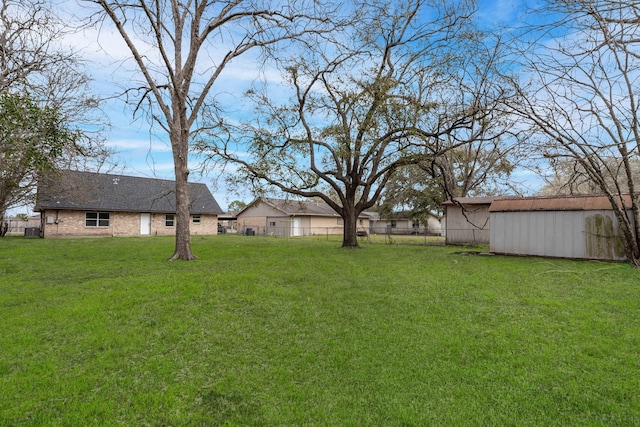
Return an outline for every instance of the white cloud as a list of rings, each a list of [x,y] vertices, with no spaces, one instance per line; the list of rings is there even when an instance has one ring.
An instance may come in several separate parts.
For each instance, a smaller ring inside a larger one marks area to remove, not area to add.
[[[112,138],[107,140],[106,145],[110,148],[130,151],[131,150],[138,152],[170,152],[171,148],[169,144],[161,141],[154,141],[138,139],[114,139]]]
[[[526,4],[521,0],[481,0],[479,3],[479,11],[478,16],[481,22],[488,26],[493,26],[497,24],[513,23],[525,10]]]

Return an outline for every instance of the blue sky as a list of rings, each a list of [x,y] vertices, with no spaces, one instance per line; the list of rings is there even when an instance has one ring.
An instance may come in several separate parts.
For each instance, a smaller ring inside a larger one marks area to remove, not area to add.
[[[112,126],[104,132],[108,147],[114,148],[119,167],[113,172],[142,176],[173,179],[173,163],[168,136],[161,131],[151,131],[149,123],[144,117],[133,118],[131,108],[119,99],[112,99],[104,103],[103,110]],[[68,39],[71,43],[79,48],[90,64],[88,70],[94,80],[93,87],[96,92],[105,95],[113,95],[126,87],[131,77],[131,70],[122,65],[122,60],[128,58],[128,50],[118,34],[103,28],[101,33],[94,29],[89,29]],[[227,68],[214,87],[213,93],[218,93],[228,107],[230,116],[242,113],[242,94],[258,76],[254,60],[249,54],[238,59]],[[524,9],[524,1],[512,0],[481,0],[479,4],[479,20],[489,27],[495,27],[514,22]],[[238,199],[248,202],[253,197],[248,191],[239,196],[225,188],[224,179],[220,178],[218,173],[213,172],[205,176],[193,176],[193,180],[207,184],[222,207],[226,209],[229,202]],[[267,79],[279,79],[278,73],[267,71]],[[190,165],[195,168],[197,161],[191,158]]]

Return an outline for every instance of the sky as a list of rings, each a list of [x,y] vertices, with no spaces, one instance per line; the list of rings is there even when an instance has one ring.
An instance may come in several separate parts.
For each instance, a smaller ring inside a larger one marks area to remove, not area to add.
[[[107,146],[116,151],[115,160],[119,165],[112,173],[170,179],[174,178],[172,158],[170,144],[166,133],[157,131],[157,125],[151,131],[149,121],[144,117],[134,118],[131,108],[118,98],[112,98],[103,103],[102,112],[111,124],[103,133]],[[122,62],[130,56],[128,49],[118,34],[105,26],[99,31],[95,28],[88,28],[80,33],[68,36],[65,41],[76,48],[87,61],[87,71],[92,78],[92,90],[103,96],[111,96],[125,89],[131,80],[131,67]],[[238,58],[224,71],[213,90],[227,106],[229,115],[241,115],[243,106],[242,94],[258,76],[253,56],[249,54]],[[524,9],[525,0],[479,0],[479,18],[483,25],[493,27],[514,22]],[[226,188],[224,179],[215,171],[205,176],[200,176],[194,171],[190,180],[207,184],[224,210],[233,199],[248,202],[253,198],[249,191],[244,191],[239,195]],[[280,78],[276,71],[264,70],[267,79],[276,80]],[[190,164],[194,170],[198,160],[190,158]],[[70,5],[74,0],[67,0]]]

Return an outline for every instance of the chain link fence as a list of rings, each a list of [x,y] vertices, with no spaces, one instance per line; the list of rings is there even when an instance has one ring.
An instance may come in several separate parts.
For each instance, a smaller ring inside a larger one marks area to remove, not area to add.
[[[380,227],[357,227],[357,236],[361,241],[371,243],[398,244],[435,245],[444,245],[444,238],[440,230],[431,230],[425,227],[415,228]],[[290,239],[317,239],[341,241],[343,237],[343,227],[339,226],[331,227],[278,227],[252,226],[254,227],[236,228],[224,227],[219,230],[219,234],[234,234],[248,236],[267,236]]]

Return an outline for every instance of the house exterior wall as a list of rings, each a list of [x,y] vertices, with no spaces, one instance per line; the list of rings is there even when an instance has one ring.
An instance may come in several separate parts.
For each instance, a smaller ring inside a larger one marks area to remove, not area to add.
[[[342,235],[344,228],[344,223],[341,217],[335,216],[337,217],[309,217],[309,225],[308,234],[324,235],[328,234],[333,235]]]
[[[190,216],[190,235],[217,235],[218,226],[217,215],[204,215],[200,215],[200,223],[193,223],[193,216]],[[176,227],[174,222],[174,226],[166,226],[166,214],[162,213],[151,213],[151,235],[162,236],[176,235],[175,234]],[[140,213],[136,213],[137,228],[138,230],[136,235],[140,235]]]
[[[286,236],[290,235],[291,221],[291,217],[287,216],[281,214],[277,216],[270,216],[266,218],[265,223],[266,234],[276,236]]]
[[[459,245],[472,245],[483,244],[488,245],[490,242],[490,231],[491,225],[489,211],[489,204],[485,205],[467,205],[465,212],[459,206],[453,205],[446,205],[446,244]]]
[[[115,232],[114,226],[116,219],[113,213],[110,214],[110,223],[109,227],[85,227],[85,211],[77,211],[61,210],[59,211],[45,210],[42,212],[43,222],[43,227],[42,234],[44,238],[59,237],[98,237],[113,236]],[[126,227],[125,223],[130,222],[125,218],[122,228]]]
[[[54,210],[43,210],[42,215],[42,234],[44,238],[59,237],[99,237],[140,236],[140,221],[141,214],[136,212],[110,212],[109,226],[103,227],[89,227],[85,226],[86,211]],[[217,215],[207,214],[209,215],[200,215],[201,219],[199,224],[190,223],[190,231],[192,235],[217,235]],[[151,218],[151,235],[159,236],[168,235],[175,235],[175,226],[167,227],[165,221],[165,213],[152,213]]]
[[[344,228],[342,220],[339,216],[328,215],[302,211],[298,213],[288,212],[275,208],[268,203],[258,202],[246,208],[237,215],[237,225],[239,233],[244,233],[249,227],[257,234],[263,234],[277,236],[298,236],[320,234],[342,234]],[[369,230],[369,218],[362,217],[358,221],[358,229]],[[292,200],[292,207],[297,208]]]
[[[408,233],[412,231],[413,227],[413,221],[408,219],[381,219],[379,220],[371,221],[370,232],[375,234],[377,233],[382,234],[392,232],[404,233]],[[392,224],[395,223],[395,226]]]
[[[318,234],[322,235],[325,234],[342,235],[344,231],[344,223],[341,217],[327,217],[313,216],[309,218],[309,234]],[[358,230],[360,230],[369,232],[370,226],[370,222],[369,218],[360,217],[362,218],[358,218],[356,226]]]
[[[300,236],[312,234],[311,227],[311,218],[307,216],[285,216],[281,215],[279,216],[269,216],[266,220],[267,225],[266,228],[266,234],[277,236]]]
[[[283,216],[285,213],[265,203],[257,203],[251,206],[250,206],[244,210],[238,215],[238,219],[243,218],[265,218],[269,216]]]
[[[421,220],[419,227],[415,228],[413,219],[395,219],[395,227],[392,227],[392,220],[386,219],[374,220],[370,221],[370,232],[374,234],[378,233],[381,234],[387,233],[398,234],[408,234],[416,231],[420,234],[442,235],[442,226],[440,220],[434,216],[429,216],[426,227]]]
[[[237,225],[239,233],[244,233],[249,227],[257,234],[263,234],[277,236],[298,236],[320,234],[342,234],[344,228],[342,220],[339,216],[331,216],[299,213],[297,214],[286,212],[276,208],[267,203],[260,202],[249,206],[237,215]],[[368,230],[369,226],[369,218],[360,218],[358,225],[358,229]]]
[[[341,235],[344,228],[341,217],[331,217],[302,215],[288,216],[280,214],[264,217],[248,217],[244,215],[238,216],[238,229],[242,234],[247,228],[251,228],[258,234],[263,234],[277,236],[294,236],[296,231],[300,236],[305,235]],[[358,229],[369,230],[369,218],[362,218],[358,220]],[[296,223],[299,228],[295,231]]]
[[[238,232],[243,233],[249,228],[253,230],[258,234],[270,234],[277,235],[275,229],[282,226],[280,222],[289,218],[278,210],[264,203],[257,203],[257,204],[250,206],[237,215],[237,226]],[[270,227],[269,223],[273,221],[275,217],[276,227]]]
[[[200,214],[200,223],[193,223],[193,214],[190,218],[190,235],[218,235],[218,215],[212,214]],[[171,234],[175,236],[175,231]]]
[[[491,212],[491,251],[496,253],[553,257],[611,260],[626,260],[617,220],[612,210],[590,210],[586,211],[535,211]]]
[[[428,217],[427,231],[434,234],[441,235],[442,233],[442,225],[439,219],[433,216]]]
[[[238,216],[237,221],[237,228],[239,233],[243,233],[249,228],[253,229],[258,234],[264,233],[267,228],[268,222],[268,217],[247,217],[243,216]]]
[[[344,227],[340,217],[307,216],[299,215],[289,217],[280,215],[267,217],[264,222],[264,228],[255,221],[255,226],[257,230],[267,229],[265,234],[279,236],[294,236],[295,221],[299,221],[299,229],[298,231],[299,235],[324,235],[328,234],[335,235],[342,235]],[[369,220],[362,217],[363,225],[358,224],[358,229],[363,229],[368,230],[369,226],[368,224]]]

